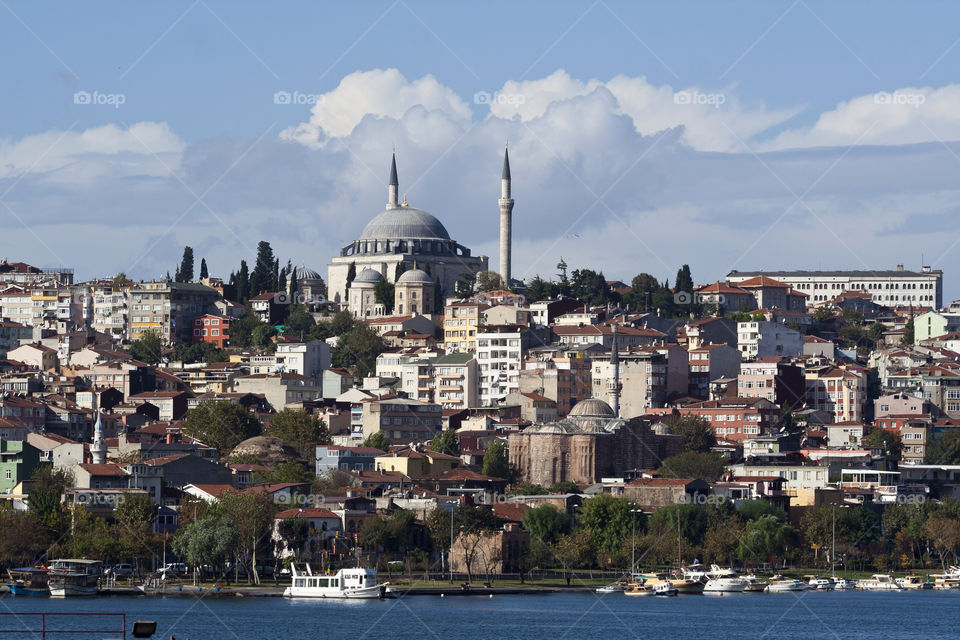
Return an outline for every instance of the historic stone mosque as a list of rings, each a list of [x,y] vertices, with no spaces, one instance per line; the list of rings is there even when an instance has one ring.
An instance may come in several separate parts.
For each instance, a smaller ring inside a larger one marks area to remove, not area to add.
[[[391,162],[387,207],[369,222],[355,241],[341,249],[328,265],[328,299],[345,305],[359,317],[374,314],[373,288],[379,280],[386,279],[399,285],[416,285],[421,296],[405,304],[402,311],[398,300],[397,313],[432,313],[423,302],[423,295],[429,287],[429,295],[433,295],[435,283],[439,283],[443,296],[452,293],[458,280],[472,281],[478,272],[488,269],[488,257],[472,255],[469,248],[453,240],[440,220],[426,211],[409,206],[405,197],[400,201],[395,153]],[[501,179],[500,216],[500,274],[509,283],[513,200],[511,196],[509,157],[505,150]],[[356,274],[347,293],[347,280],[352,264]]]

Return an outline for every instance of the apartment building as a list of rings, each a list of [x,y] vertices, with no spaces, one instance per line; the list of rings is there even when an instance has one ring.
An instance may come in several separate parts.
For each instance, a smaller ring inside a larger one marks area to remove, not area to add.
[[[485,304],[469,302],[456,302],[445,306],[444,321],[444,348],[446,353],[475,352],[477,348],[477,334],[481,321],[483,312],[489,307]]]
[[[476,351],[479,368],[479,401],[482,406],[491,406],[503,403],[507,395],[519,391],[519,382],[520,372],[523,366],[525,343],[527,332],[520,327],[487,327],[478,332]]]
[[[479,369],[477,356],[471,353],[455,353],[447,355],[423,359],[407,363],[400,367],[401,388],[410,397],[424,402],[440,404],[443,409],[464,409],[477,406]]]
[[[378,431],[384,431],[388,439],[395,442],[405,442],[429,440],[439,431],[442,425],[442,410],[440,404],[424,402],[415,399],[394,397],[368,399],[360,403],[362,410],[362,439],[366,439]]]
[[[229,344],[229,327],[231,318],[214,314],[205,314],[193,320],[193,337],[192,339],[194,343],[208,343],[222,349]]]
[[[576,403],[592,397],[593,389],[590,358],[581,357],[561,357],[554,354],[543,354],[535,358],[527,358],[519,378],[519,392],[542,395],[556,402],[559,416],[565,416]]]
[[[799,355],[803,349],[803,337],[801,333],[782,324],[768,321],[749,321],[737,323],[738,343],[743,359],[758,359],[772,356],[791,357]]]
[[[806,386],[803,369],[777,357],[768,357],[759,360],[741,363],[738,378],[738,396],[748,398],[762,398],[781,406],[788,406],[794,409],[801,407],[806,399]]]
[[[778,406],[764,398],[747,398],[728,397],[719,399],[681,405],[676,408],[654,408],[647,412],[652,414],[665,415],[676,413],[701,417],[710,423],[717,438],[741,442],[746,438],[763,435],[772,431],[779,420],[780,410]]]
[[[645,415],[649,409],[664,406],[667,394],[668,366],[667,356],[652,349],[619,354],[620,380],[620,417],[627,419]],[[610,361],[610,354],[599,354],[592,361],[592,377],[593,397],[605,400],[609,398],[613,388],[614,366]]]
[[[914,317],[914,329],[915,343],[920,343],[927,340],[944,336],[948,334],[960,331],[960,314],[953,314],[941,313],[934,311],[929,311]]]
[[[215,304],[220,294],[214,289],[198,283],[179,283],[167,281],[137,283],[128,289],[128,334],[131,339],[138,339],[148,332],[154,332],[165,342],[191,342],[193,337],[193,320],[208,313],[216,313]]]
[[[833,366],[828,366],[815,369],[808,369],[805,374],[806,398],[807,408],[833,412],[835,422],[860,422],[863,418],[863,411],[867,394],[867,386],[866,373],[859,370]]]
[[[688,395],[695,398],[708,399],[710,382],[719,378],[729,378],[738,376],[740,372],[741,356],[739,350],[726,344],[711,344],[687,351],[689,367]]]
[[[896,270],[808,271],[731,271],[727,276],[727,281],[742,287],[744,281],[761,276],[769,277],[789,285],[795,289],[808,295],[808,304],[815,304],[831,300],[844,291],[864,291],[870,294],[874,302],[887,306],[908,305],[942,307],[942,271],[924,265],[920,271],[905,271],[902,265],[898,265]]]
[[[120,336],[124,335],[127,329],[127,293],[124,289],[116,288],[112,281],[96,281],[88,284],[84,309],[87,324],[96,330],[111,335]]]

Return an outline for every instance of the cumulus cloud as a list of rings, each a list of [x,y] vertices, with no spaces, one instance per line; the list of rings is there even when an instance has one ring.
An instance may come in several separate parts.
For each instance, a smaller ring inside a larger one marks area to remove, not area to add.
[[[334,90],[319,96],[311,110],[311,116],[308,121],[285,130],[281,134],[282,138],[313,146],[321,145],[329,139],[349,136],[365,117],[400,119],[410,108],[421,107],[427,111],[440,110],[448,117],[460,120],[469,120],[471,116],[470,108],[455,92],[441,84],[431,74],[410,82],[396,69],[359,71],[346,76]]]

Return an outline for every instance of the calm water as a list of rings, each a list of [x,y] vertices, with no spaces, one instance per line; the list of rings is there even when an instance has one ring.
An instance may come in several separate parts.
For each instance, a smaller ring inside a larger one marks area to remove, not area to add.
[[[312,638],[356,640],[364,638],[463,640],[564,639],[668,638],[672,640],[731,639],[890,638],[953,639],[960,624],[960,592],[924,592],[890,593],[839,592],[835,593],[763,594],[629,598],[619,594],[559,594],[539,596],[459,597],[417,597],[379,601],[293,601],[279,598],[205,599],[175,597],[155,598],[109,598],[53,600],[4,597],[0,602],[0,612],[126,612],[129,632],[133,619],[156,619],[159,629],[153,638],[204,640],[220,639],[261,640]],[[10,629],[39,624],[36,618],[0,615],[0,629]],[[60,634],[46,636],[55,639],[120,637],[115,634]],[[70,628],[89,628],[97,618],[69,618]],[[0,633],[4,640],[37,639],[41,636],[24,633]],[[65,620],[47,624],[67,628]],[[118,625],[101,620],[100,627]]]

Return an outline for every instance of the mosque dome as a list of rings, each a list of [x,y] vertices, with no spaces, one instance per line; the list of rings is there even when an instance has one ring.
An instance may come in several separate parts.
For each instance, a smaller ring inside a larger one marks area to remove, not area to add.
[[[299,267],[296,267],[291,275],[295,277],[297,281],[304,281],[315,280],[322,281],[323,279],[319,273],[301,264]]]
[[[616,416],[609,404],[600,399],[593,398],[582,401],[576,404],[571,410],[568,415],[570,416],[591,417],[616,418]]]
[[[435,217],[426,211],[406,206],[395,206],[384,211],[372,219],[366,226],[360,236],[358,240],[438,239],[450,240],[450,236],[442,223]]]
[[[375,270],[370,268],[365,268],[356,275],[353,281],[355,283],[369,283],[374,284],[383,279],[382,274]]]
[[[429,274],[422,270],[416,268],[403,272],[397,280],[398,284],[404,283],[409,284],[432,284],[433,282]]]

